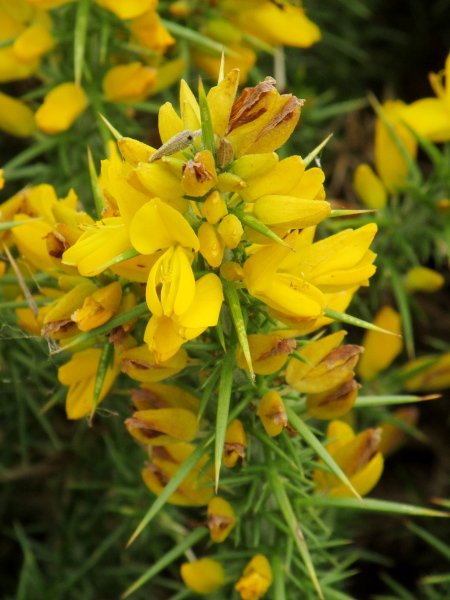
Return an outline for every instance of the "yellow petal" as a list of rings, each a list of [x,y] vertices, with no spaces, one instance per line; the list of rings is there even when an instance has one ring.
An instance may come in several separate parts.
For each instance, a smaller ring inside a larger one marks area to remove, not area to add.
[[[270,226],[276,225],[294,228],[303,228],[312,226],[317,224],[326,218],[331,212],[331,207],[329,203],[324,201],[302,199],[291,196],[266,195],[259,198],[255,203],[253,209],[254,215],[263,223]]]
[[[404,116],[405,120],[417,133],[434,142],[444,142],[450,140],[450,104],[439,98],[423,98],[414,102],[405,109]]]
[[[394,335],[385,334],[371,330],[367,330],[364,336],[362,344],[363,344],[365,351],[360,359],[357,370],[360,377],[365,380],[370,380],[376,377],[382,371],[389,367],[394,360],[401,352],[403,348],[403,341],[401,337],[401,315],[389,306],[384,306],[378,312],[373,322],[377,326],[392,332]]]
[[[15,54],[22,61],[29,62],[37,59],[54,47],[54,41],[48,28],[39,23],[34,23],[25,29],[25,30],[14,42],[13,46]]]
[[[56,87],[46,95],[44,102],[38,110],[35,116],[38,129],[48,134],[55,134],[69,129],[78,116],[84,111],[88,104],[88,99],[83,89],[71,82],[67,82]]]
[[[148,11],[154,10],[157,5],[157,1],[153,0],[97,0],[97,3],[116,14],[119,18],[125,20],[134,18]]]
[[[156,70],[145,66],[139,62],[135,62],[127,64],[115,66],[108,71],[103,79],[102,86],[104,92],[107,100],[118,102],[139,102],[144,100],[149,94],[152,87],[155,83],[157,78],[157,74]]]
[[[216,228],[211,224],[203,222],[198,231],[198,237],[200,246],[199,251],[211,267],[219,267],[222,261],[224,252],[224,243]]]
[[[265,431],[269,436],[274,437],[280,434],[283,429],[288,423],[284,405],[281,398],[278,393],[274,391],[271,391],[266,394],[262,398],[256,414],[261,418]]]
[[[208,512],[207,523],[212,541],[220,543],[226,539],[236,524],[236,518],[233,509],[229,502],[217,496],[208,503]]]
[[[125,421],[128,432],[136,439],[142,443],[157,446],[162,446],[173,443],[175,441],[190,441],[196,437],[198,429],[198,422],[196,417],[191,411],[181,408],[160,408],[137,411],[131,417]]]
[[[181,575],[186,586],[195,593],[202,594],[210,594],[214,592],[225,584],[225,573],[221,564],[213,559],[204,558],[194,562],[181,564]]]
[[[0,129],[12,135],[20,137],[27,137],[33,134],[36,127],[33,111],[22,101],[0,92]]]
[[[213,130],[216,135],[223,136],[225,135],[232,107],[237,90],[239,79],[239,69],[232,69],[217,86],[211,88],[207,95],[207,99],[212,121]]]
[[[365,206],[374,209],[379,209],[384,207],[387,202],[387,192],[382,182],[373,171],[369,165],[361,164],[356,168],[354,175],[354,187],[356,193]]]
[[[169,360],[159,363],[152,352],[148,348],[146,344],[126,351],[122,353],[122,370],[128,375],[137,381],[146,382],[157,382],[167,378],[171,377],[186,367],[188,359],[186,351],[182,348]]]
[[[419,266],[409,269],[404,278],[403,282],[406,289],[410,294],[417,291],[431,293],[435,292],[442,288],[445,282],[444,277],[438,272],[426,267]]]

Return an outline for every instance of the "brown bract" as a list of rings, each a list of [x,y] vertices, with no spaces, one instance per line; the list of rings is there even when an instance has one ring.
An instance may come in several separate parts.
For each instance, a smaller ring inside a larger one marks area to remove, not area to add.
[[[294,96],[292,96],[286,103],[284,106],[258,135],[255,140],[255,142],[259,140],[263,136],[283,122],[288,121],[294,116],[297,106],[303,106],[304,100],[299,99]]]
[[[269,358],[276,355],[285,354],[289,354],[294,351],[297,346],[295,339],[282,339],[279,343],[268,352],[259,356],[256,360],[259,361]]]
[[[255,106],[267,93],[273,89],[276,82],[273,78],[267,77],[265,81],[252,88],[245,88],[234,103],[232,108],[227,131],[227,135],[237,128],[256,119],[267,111],[267,107],[261,107],[252,112],[252,110]]]

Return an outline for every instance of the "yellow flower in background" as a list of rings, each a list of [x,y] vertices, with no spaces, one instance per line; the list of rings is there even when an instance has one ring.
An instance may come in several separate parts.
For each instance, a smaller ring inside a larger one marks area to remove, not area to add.
[[[117,102],[139,102],[144,100],[149,94],[157,79],[157,71],[138,62],[128,63],[129,64],[115,66],[108,71],[103,79],[102,86],[104,92],[107,100]]]
[[[18,99],[12,97],[0,92],[0,129],[12,135],[20,137],[28,137],[32,135],[36,129],[36,125],[33,111],[25,103]]]
[[[446,354],[425,356],[407,363],[402,370],[402,374],[405,378],[403,384],[405,390],[415,392],[420,390],[429,391],[437,391],[450,387],[450,353],[444,353]]]
[[[153,446],[165,446],[176,442],[183,441],[187,442],[191,441],[196,437],[198,430],[198,424],[196,416],[190,411],[183,408],[158,408],[137,411],[129,418],[125,422],[128,432],[141,443]]]
[[[219,543],[223,542],[229,535],[236,524],[236,518],[232,507],[229,502],[222,498],[215,496],[208,504],[207,523],[212,541]]]
[[[370,166],[366,164],[360,164],[355,171],[353,183],[356,194],[365,206],[371,209],[381,209],[386,205],[388,197],[386,188],[380,178],[378,177]]]
[[[154,0],[153,5],[150,9],[140,13],[133,18],[130,24],[130,28],[132,33],[137,39],[140,45],[146,48],[153,50],[158,53],[164,53],[168,47],[172,46],[176,41],[162,24],[159,16],[155,11],[157,2]],[[128,0],[122,0],[122,1],[128,5]]]
[[[403,156],[382,119],[377,118],[375,128],[375,162],[376,170],[381,179],[388,189],[392,190],[395,186],[399,186],[403,184],[408,173],[408,166]],[[417,142],[414,136],[405,126],[401,121],[406,121],[408,112],[408,106],[403,102],[399,100],[389,100],[382,105],[384,116],[393,128],[397,136],[401,141],[407,153],[415,160],[417,153]]]
[[[117,15],[121,19],[125,20],[137,17],[148,11],[155,10],[159,0],[96,0],[97,4],[109,10]]]
[[[402,330],[400,314],[389,306],[384,306],[379,311],[373,320],[373,324],[394,334],[391,335],[372,330],[367,330],[364,336],[362,344],[365,350],[359,362],[357,370],[359,376],[365,380],[372,380],[382,371],[389,367],[394,360],[401,352],[403,348],[403,341],[401,335]]]
[[[395,452],[406,442],[409,435],[394,422],[386,421],[380,424],[382,432],[379,448],[380,451],[385,457]],[[409,406],[404,408],[399,409],[393,413],[393,417],[403,423],[409,426],[415,426],[418,420],[419,412],[416,406]]]
[[[425,98],[415,101],[407,107],[404,117],[406,122],[419,134],[434,142],[444,142],[450,140],[450,53],[446,59],[444,70],[437,74],[431,73],[429,76],[431,85],[436,95],[436,98]],[[445,85],[442,83],[445,76]]]
[[[74,354],[70,361],[58,369],[58,379],[64,385],[70,386],[66,400],[66,411],[68,419],[79,419],[87,415],[93,408],[93,400],[96,377],[101,354],[101,349],[91,348]],[[120,356],[115,352],[113,362],[108,367],[100,394],[99,401],[103,399],[109,391],[120,372]]]
[[[223,458],[223,464],[227,467],[234,467],[240,457],[243,462],[245,456],[245,450],[247,446],[247,438],[241,421],[235,418],[228,426],[226,431]]]
[[[71,82],[67,82],[59,85],[52,89],[45,97],[44,102],[35,114],[36,124],[39,129],[45,133],[52,135],[69,129],[78,116],[85,110],[88,105],[88,97],[82,88]]]
[[[255,374],[260,374],[265,375],[272,374],[280,370],[286,362],[290,353],[296,348],[296,344],[295,340],[285,339],[275,335],[249,334],[247,337],[249,345],[253,370]],[[249,370],[245,357],[240,347],[237,351],[237,364],[242,369]]]
[[[308,19],[303,8],[285,3],[279,4],[266,0],[260,0],[256,2],[252,0],[222,0],[220,4],[228,18],[241,29],[275,46],[284,45],[306,48],[319,41],[321,37],[320,30],[313,22]]]
[[[264,555],[259,554],[254,556],[245,568],[242,575],[235,588],[240,594],[242,600],[257,600],[262,597],[270,586],[273,579],[272,570],[269,562]]]
[[[45,9],[50,9],[55,8],[61,6],[70,2],[74,2],[76,0],[26,0],[29,4]]]
[[[433,293],[441,289],[445,283],[444,277],[437,271],[421,266],[410,268],[403,279],[403,284],[405,288],[409,293],[420,292]]]
[[[379,445],[381,437],[381,429],[368,429],[355,436],[353,429],[343,421],[336,420],[329,423],[327,431],[327,440],[334,440],[327,444],[326,449],[338,465],[348,477],[352,485],[360,495],[365,495],[371,491],[381,476],[383,468],[383,457],[379,449]],[[350,497],[354,495],[350,488],[342,484],[335,475],[322,470],[316,469],[313,478],[317,486],[317,491],[323,492],[333,497]]]
[[[122,289],[119,282],[114,282],[97,290],[85,299],[82,307],[76,310],[71,317],[81,331],[88,331],[105,323],[118,311],[122,295]]]
[[[225,573],[221,564],[217,561],[207,558],[203,558],[195,562],[185,563],[181,564],[181,575],[184,582],[189,589],[199,594],[209,594],[214,592],[225,584]]]

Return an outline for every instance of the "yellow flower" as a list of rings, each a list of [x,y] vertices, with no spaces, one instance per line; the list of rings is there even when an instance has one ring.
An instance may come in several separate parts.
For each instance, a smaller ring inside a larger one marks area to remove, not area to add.
[[[136,380],[142,382],[157,382],[167,378],[172,377],[185,368],[188,362],[188,357],[186,351],[182,348],[168,360],[163,362],[158,362],[155,356],[149,349],[147,345],[143,345],[137,347],[125,350],[122,354],[122,369],[127,375]]]
[[[382,431],[379,449],[382,452],[383,456],[387,456],[398,450],[405,442],[408,436],[406,432],[392,422],[387,421],[380,424],[380,426]],[[402,408],[394,412],[393,415],[396,419],[410,426],[414,426],[418,422],[419,412],[415,406],[407,406],[409,407]]]
[[[360,164],[355,171],[353,184],[356,193],[365,206],[371,209],[381,209],[387,204],[387,191],[383,183],[368,164]]]
[[[409,269],[404,278],[403,281],[405,288],[409,293],[422,292],[432,293],[437,291],[443,287],[445,280],[443,276],[438,272],[426,267],[418,266]]]
[[[336,420],[329,423],[327,431],[327,440],[334,440],[327,444],[327,450],[334,460],[347,476],[353,486],[360,495],[365,495],[371,491],[381,476],[383,468],[383,458],[379,448],[379,444],[381,436],[381,429],[368,429],[355,436],[351,426],[341,421]],[[321,491],[335,497],[351,497],[353,493],[350,488],[340,483],[339,479],[333,474],[317,469],[313,477],[317,487],[317,491]]]
[[[154,10],[157,5],[157,0],[95,0],[98,4],[114,13],[121,19],[125,20],[137,17],[143,14],[144,12]]]
[[[159,495],[170,480],[177,472],[182,465],[196,449],[194,445],[183,442],[178,442],[163,447],[159,446],[152,447],[150,451],[151,461],[142,472],[145,483],[155,495]],[[204,506],[211,500],[214,495],[213,483],[215,470],[211,467],[204,469],[209,461],[209,455],[204,455],[190,473],[184,479],[174,493],[169,496],[168,503],[185,506]]]
[[[427,356],[411,361],[404,366],[402,370],[403,375],[406,377],[403,384],[406,390],[414,392],[419,390],[432,391],[436,391],[450,387],[450,353],[446,353],[441,355]]]
[[[152,446],[163,446],[180,441],[191,441],[196,437],[198,429],[198,424],[196,416],[190,411],[183,408],[156,408],[137,411],[129,418],[125,422],[128,432],[141,443],[148,444]]]
[[[289,354],[296,348],[296,344],[295,340],[284,339],[275,335],[249,334],[248,340],[253,368],[254,373],[264,375],[272,374],[280,370],[285,364]],[[237,349],[237,364],[242,369],[249,370],[245,357],[241,349]]]
[[[33,134],[36,127],[34,120],[34,112],[22,101],[7,95],[0,92],[0,128],[7,133],[21,137],[27,137]]]
[[[234,588],[240,593],[242,600],[257,600],[263,596],[272,583],[273,578],[270,563],[264,555],[259,554],[254,556],[244,569],[242,576]]]
[[[217,496],[208,503],[208,510],[207,523],[212,541],[219,543],[223,542],[228,536],[230,534],[236,523],[236,518],[232,507],[229,502]]]
[[[436,74],[432,73],[429,76],[431,85],[437,97],[435,98],[425,98],[416,101],[409,105],[405,111],[404,119],[417,133],[434,142],[444,142],[450,140],[450,53],[447,57],[444,70],[440,73]],[[442,81],[445,75],[445,87]]]
[[[306,17],[304,9],[299,6],[293,6],[287,3],[279,4],[266,0],[257,3],[247,0],[223,0],[221,4],[228,17],[241,29],[275,46],[284,45],[306,48],[320,40],[321,36],[319,28]]]
[[[403,184],[408,171],[407,164],[395,142],[392,138],[384,122],[379,118],[377,118],[375,129],[375,162],[376,170],[383,182],[389,190]],[[402,143],[410,156],[415,159],[417,152],[417,142],[412,133],[403,125],[402,121],[406,121],[408,108],[406,104],[399,100],[389,100],[382,105],[383,110],[385,117],[394,129],[395,133]]]
[[[107,100],[118,102],[139,102],[144,100],[149,94],[156,81],[157,77],[156,70],[146,66],[139,62],[135,62],[124,65],[119,65],[112,68],[106,73],[102,83],[103,90]]]
[[[45,315],[43,323],[42,335],[49,336],[55,339],[61,339],[72,336],[79,332],[73,319],[73,313],[83,306],[84,301],[98,290],[94,284],[88,281],[77,285],[58,300]]]
[[[64,385],[70,385],[66,400],[66,411],[68,419],[79,419],[87,415],[93,409],[93,399],[96,377],[101,354],[101,349],[91,348],[74,354],[70,361],[58,369],[58,379]],[[115,352],[113,363],[108,367],[100,394],[99,401],[103,399],[109,391],[120,372],[120,356]]]
[[[157,3],[153,0],[153,7],[137,16],[132,20],[130,25],[132,33],[136,36],[140,44],[146,48],[152,49],[159,53],[164,53],[169,46],[175,44],[175,40],[161,23],[159,15],[155,12],[154,8]],[[128,0],[122,0],[122,1],[128,5]],[[141,0],[135,0],[137,3]],[[147,3],[152,0],[146,0]]]
[[[323,392],[307,394],[306,401],[306,405],[309,413],[316,418],[321,419],[336,419],[345,415],[350,411],[354,404],[358,394],[358,390],[361,386],[354,380],[350,373],[350,378],[342,383],[337,384],[334,388],[329,389]]]
[[[190,411],[197,415],[200,404],[200,400],[182,388],[174,385],[155,383],[142,383],[139,390],[131,390],[130,393],[134,404],[138,410],[142,410],[162,408],[182,408]]]
[[[375,378],[378,374],[389,366],[401,352],[403,348],[403,342],[401,336],[401,317],[395,310],[388,306],[384,306],[379,311],[375,317],[373,323],[377,326],[392,332],[394,335],[386,334],[371,330],[367,330],[364,336],[362,344],[364,348],[364,353],[359,362],[357,371],[359,376],[365,380],[370,380]]]
[[[71,82],[67,82],[57,86],[46,95],[44,102],[35,114],[36,122],[38,129],[48,134],[55,134],[69,129],[78,116],[85,110],[88,105],[88,99],[86,94],[82,88]]]
[[[122,289],[119,282],[114,282],[97,290],[85,299],[82,307],[76,310],[71,317],[81,331],[87,331],[106,323],[117,311],[119,307],[122,295]]]
[[[289,385],[301,393],[316,394],[333,390],[354,376],[353,370],[363,349],[359,346],[353,345],[338,346],[347,332],[340,331],[308,344],[297,352],[309,362],[303,362],[293,357],[288,364],[286,371],[286,380]]]
[[[225,574],[222,565],[217,561],[208,558],[204,558],[193,562],[181,564],[181,575],[186,586],[191,590],[199,594],[209,594],[214,592],[225,584]]]
[[[284,427],[286,427],[288,423],[284,405],[280,396],[277,392],[271,391],[263,396],[257,411],[257,415],[261,418],[265,431],[269,436],[274,437],[280,434]]]
[[[224,449],[223,460],[223,464],[228,467],[232,467],[236,465],[239,457],[244,461],[245,453],[245,449],[247,446],[247,441],[244,429],[240,420],[234,419],[228,426],[226,432]]]

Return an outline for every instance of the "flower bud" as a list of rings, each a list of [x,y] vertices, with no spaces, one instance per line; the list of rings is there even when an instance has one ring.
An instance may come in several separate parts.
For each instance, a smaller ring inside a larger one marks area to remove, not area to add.
[[[225,439],[223,459],[223,464],[227,467],[231,467],[235,466],[239,457],[244,461],[245,453],[245,449],[247,446],[247,441],[242,422],[236,419],[231,422],[227,427]]]
[[[235,586],[235,589],[240,593],[242,600],[257,600],[264,595],[271,584],[273,579],[270,563],[264,555],[259,554],[254,556],[245,568],[242,576],[239,581]]]
[[[223,218],[218,227],[218,232],[222,238],[228,248],[233,249],[237,247],[243,235],[244,231],[241,222],[235,215],[230,214]]]
[[[198,231],[198,237],[200,244],[200,252],[207,262],[212,267],[220,267],[223,258],[224,248],[224,244],[222,239],[219,235],[217,229],[211,224],[203,222]]]
[[[220,267],[220,273],[223,278],[228,281],[241,281],[245,278],[245,274],[242,268],[238,263],[230,261],[225,261],[227,262],[222,263]]]
[[[208,222],[213,225],[217,224],[224,216],[228,214],[227,206],[222,196],[218,191],[213,191],[208,197],[202,206],[202,211]]]
[[[209,150],[203,150],[195,155],[194,159],[184,163],[181,183],[185,194],[189,196],[198,197],[204,196],[215,186],[217,179],[215,168],[214,158]]]
[[[221,564],[217,561],[208,558],[204,558],[194,562],[181,564],[181,575],[184,582],[189,589],[198,594],[209,594],[214,592],[225,584],[225,573]]]
[[[20,137],[27,137],[32,135],[36,127],[34,115],[33,111],[22,101],[0,92],[0,129],[12,135]]]
[[[210,534],[212,541],[219,543],[225,540],[235,526],[236,522],[236,518],[233,510],[229,502],[217,496],[216,496],[208,503],[208,512],[207,523],[210,530]]]
[[[283,429],[288,423],[284,405],[280,396],[277,392],[271,391],[266,394],[262,398],[256,414],[260,417],[266,432],[270,437],[274,437],[280,434]]]

